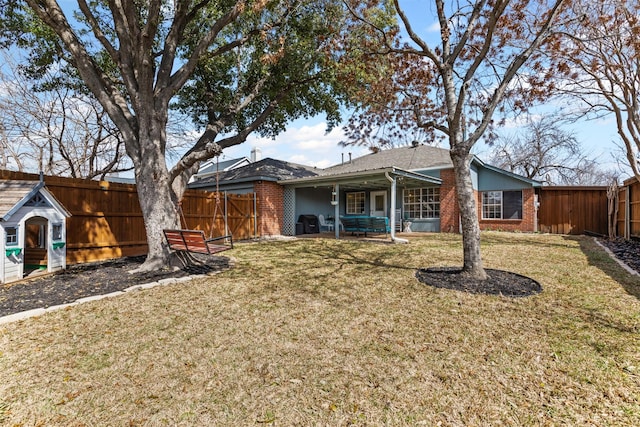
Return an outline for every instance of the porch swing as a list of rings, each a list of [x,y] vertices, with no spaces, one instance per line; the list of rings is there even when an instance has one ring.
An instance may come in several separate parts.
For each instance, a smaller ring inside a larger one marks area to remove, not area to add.
[[[187,229],[186,219],[180,202],[179,201],[177,209],[181,219],[181,223],[186,229],[164,229],[163,232],[167,241],[169,249],[174,251],[192,253],[198,253],[208,255],[213,255],[233,248],[233,239],[231,234],[213,237],[213,229],[217,218],[217,214],[220,207],[219,178],[219,156],[216,159],[216,189],[214,213],[211,224],[208,239],[205,235],[204,231],[200,230]],[[228,228],[226,215],[223,215],[226,231]]]

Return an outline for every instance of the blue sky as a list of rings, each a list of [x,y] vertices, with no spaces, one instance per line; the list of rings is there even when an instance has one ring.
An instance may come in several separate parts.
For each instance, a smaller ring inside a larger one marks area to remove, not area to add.
[[[256,135],[251,135],[245,143],[225,150],[220,160],[245,156],[249,157],[253,147],[259,147],[263,156],[322,168],[341,162],[343,154],[346,160],[350,152],[354,158],[369,153],[368,149],[363,147],[341,147],[338,142],[345,140],[342,130],[338,128],[326,135],[326,124],[322,117],[308,120],[299,120],[288,126],[287,131],[279,135],[275,140],[268,138],[262,138]],[[613,117],[607,118],[589,121],[584,120],[565,128],[573,132],[591,158],[595,158],[605,167],[616,167],[610,152],[618,150],[614,142],[619,141]],[[483,142],[479,142],[474,148],[474,152],[481,158],[486,159],[486,155],[490,148]],[[506,125],[500,132],[511,133],[517,131],[518,123],[512,123]],[[449,148],[445,143],[442,148]]]

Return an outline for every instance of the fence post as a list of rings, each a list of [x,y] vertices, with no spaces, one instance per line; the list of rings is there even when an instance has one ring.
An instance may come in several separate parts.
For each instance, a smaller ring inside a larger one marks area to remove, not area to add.
[[[258,227],[257,206],[257,194],[255,191],[253,194],[253,207],[254,227],[254,238],[258,238]]]
[[[229,234],[228,221],[228,194],[226,190],[224,193],[224,221],[225,229],[224,234],[227,235]]]
[[[625,213],[624,234],[624,238],[628,240],[630,238],[631,216],[631,206],[630,202],[631,190],[631,184],[627,184],[625,187],[626,194],[625,195]]]

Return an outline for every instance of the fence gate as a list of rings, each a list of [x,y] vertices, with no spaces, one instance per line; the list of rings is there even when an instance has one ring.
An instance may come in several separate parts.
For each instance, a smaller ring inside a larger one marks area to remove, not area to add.
[[[608,234],[608,210],[607,187],[597,186],[587,187],[553,186],[551,187],[542,187],[539,192],[540,207],[538,213],[539,230],[544,233],[577,235],[592,232],[604,235]]]
[[[182,208],[186,221],[185,228],[204,230],[206,236],[216,236],[232,234],[234,240],[250,239],[256,237],[256,207],[254,194],[235,194],[208,192],[193,190],[188,190],[182,200]]]
[[[225,211],[227,215],[227,224],[228,230],[233,236],[234,240],[241,240],[256,237],[256,215],[255,194],[225,194]]]

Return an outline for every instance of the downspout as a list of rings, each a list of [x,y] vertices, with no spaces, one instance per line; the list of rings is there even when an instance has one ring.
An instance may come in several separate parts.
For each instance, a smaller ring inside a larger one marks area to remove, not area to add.
[[[395,237],[395,222],[396,220],[395,215],[396,193],[396,178],[391,178],[388,172],[385,172],[385,176],[391,184],[391,193],[390,197],[392,205],[390,211],[390,234],[392,242],[401,243],[408,243],[408,240]]]
[[[340,205],[339,207],[340,193],[339,185],[337,182],[332,189],[336,192],[335,199],[336,203],[334,206],[334,228],[335,238],[338,239],[340,238]]]

